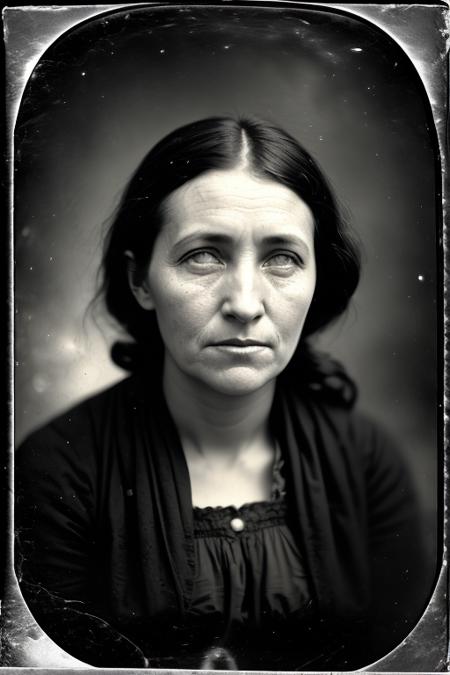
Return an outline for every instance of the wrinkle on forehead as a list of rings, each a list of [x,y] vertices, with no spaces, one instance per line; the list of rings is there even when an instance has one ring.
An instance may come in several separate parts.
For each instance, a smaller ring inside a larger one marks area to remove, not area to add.
[[[241,167],[240,165],[232,169],[212,169],[191,179],[169,194],[165,200],[166,206],[172,206],[175,201],[187,199],[194,200],[200,204],[206,202],[214,196],[221,197],[225,194],[230,199],[234,198],[238,201],[259,203],[265,208],[272,203],[273,197],[270,193],[270,188],[274,188],[279,194],[283,194],[285,202],[301,202],[309,210],[308,206],[294,191],[275,180],[262,176],[255,175],[250,167]],[[264,185],[268,186],[269,190],[261,192],[260,187]],[[243,194],[243,185],[248,189]],[[255,208],[254,204],[250,204],[250,208]]]
[[[313,221],[313,216],[308,205],[290,189],[276,181],[265,178],[254,176],[251,171],[239,168],[229,170],[213,170],[188,181],[168,196],[163,204],[163,212],[165,216],[171,218],[175,213],[180,214],[180,209],[187,214],[193,208],[202,210],[204,214],[218,214],[224,209],[235,209],[243,212],[248,211],[283,212],[301,211]],[[274,191],[277,196],[274,200]]]
[[[307,204],[291,190],[278,182],[255,176],[247,170],[239,168],[229,170],[212,170],[186,183],[169,195],[165,201],[164,208],[165,215],[170,218],[177,216],[184,212],[186,218],[194,209],[198,215],[202,212],[204,216],[214,216],[219,217],[224,210],[233,210],[237,212],[250,213],[261,212],[274,214],[300,212],[313,221],[313,216]]]
[[[314,229],[314,218],[308,206],[290,189],[274,181],[255,177],[247,171],[239,169],[213,171],[202,175],[185,184],[169,196],[166,205],[166,218],[162,233],[171,240],[182,235],[190,235],[196,232],[214,231],[214,233],[233,232],[235,237],[243,235],[244,231],[261,237],[268,232],[273,234],[281,227],[285,236],[289,235],[301,229],[304,237],[313,247]]]

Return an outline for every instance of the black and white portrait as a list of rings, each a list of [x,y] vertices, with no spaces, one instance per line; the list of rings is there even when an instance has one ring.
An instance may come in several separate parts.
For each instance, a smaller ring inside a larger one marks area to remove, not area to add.
[[[436,108],[413,62],[398,41],[361,13],[302,3],[217,3],[205,5],[128,5],[81,16],[41,54],[23,90],[14,128],[14,565],[18,596],[56,649],[49,663],[16,659],[10,646],[12,665],[83,665],[116,668],[348,671],[368,667],[397,649],[426,614],[441,567],[442,321],[442,161]],[[420,16],[412,5],[400,15],[410,31],[444,19],[437,7]],[[33,10],[11,10],[11,27],[29,32]]]

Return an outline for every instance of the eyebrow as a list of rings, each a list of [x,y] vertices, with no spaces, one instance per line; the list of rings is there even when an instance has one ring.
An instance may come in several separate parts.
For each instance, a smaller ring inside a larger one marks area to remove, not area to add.
[[[291,235],[273,235],[263,238],[263,242],[269,245],[290,245],[294,244],[305,250],[309,253],[309,247],[306,242],[302,238],[293,234]]]
[[[175,252],[191,243],[198,242],[205,242],[205,244],[218,244],[229,245],[233,243],[234,239],[232,236],[223,233],[205,232],[198,231],[186,236],[175,242],[173,249]],[[293,234],[287,235],[270,235],[262,238],[261,243],[267,246],[296,246],[300,248],[304,254],[310,254],[310,248],[306,242],[300,237]]]

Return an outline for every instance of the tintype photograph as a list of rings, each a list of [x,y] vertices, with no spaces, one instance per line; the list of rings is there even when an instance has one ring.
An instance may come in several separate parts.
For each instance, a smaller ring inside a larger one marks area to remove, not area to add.
[[[435,670],[445,669],[446,625],[444,534],[443,171],[445,167],[445,6],[340,6],[268,2],[156,3],[90,7],[9,8],[5,18],[12,159],[14,432],[11,436],[11,569],[6,590],[4,666],[270,671]],[[31,43],[36,56],[23,67],[19,65]]]

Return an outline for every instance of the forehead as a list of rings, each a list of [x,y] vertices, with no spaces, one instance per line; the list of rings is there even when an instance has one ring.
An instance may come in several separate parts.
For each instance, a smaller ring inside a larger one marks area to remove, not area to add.
[[[312,237],[314,225],[314,220],[310,208],[293,191],[274,180],[256,177],[244,170],[234,169],[208,172],[186,183],[171,194],[164,204],[165,226],[172,230],[188,229],[192,227],[223,226],[230,232],[234,229],[243,226],[264,229],[277,230],[281,227],[296,230],[300,228]]]

